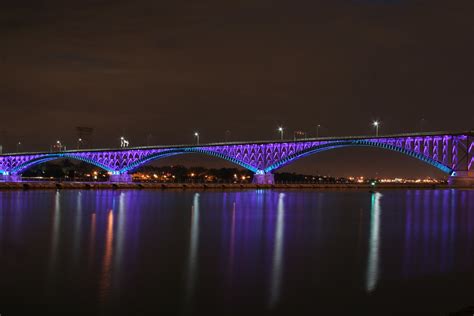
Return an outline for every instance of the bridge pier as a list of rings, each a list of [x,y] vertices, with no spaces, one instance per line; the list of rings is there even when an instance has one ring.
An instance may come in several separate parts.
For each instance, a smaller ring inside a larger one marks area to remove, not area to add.
[[[270,173],[266,173],[264,174],[254,174],[252,183],[253,182],[255,184],[275,184],[274,175]]]
[[[474,171],[456,171],[454,175],[450,176],[448,179],[448,184],[450,185],[457,186],[455,185],[462,186],[474,186]]]
[[[129,174],[112,174],[111,176],[110,174],[109,181],[111,182],[128,183],[132,182],[132,176]]]
[[[4,175],[0,174],[0,181],[5,182],[21,182],[21,175]]]

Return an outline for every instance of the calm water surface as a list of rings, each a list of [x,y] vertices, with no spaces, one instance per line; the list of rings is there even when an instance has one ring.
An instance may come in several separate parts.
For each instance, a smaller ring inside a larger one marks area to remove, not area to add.
[[[140,191],[0,191],[0,315],[72,315],[146,315],[151,314],[174,315],[254,315],[443,315],[474,304],[474,191],[450,190],[400,190],[375,193],[360,191],[319,192],[311,191],[240,191],[238,192]]]

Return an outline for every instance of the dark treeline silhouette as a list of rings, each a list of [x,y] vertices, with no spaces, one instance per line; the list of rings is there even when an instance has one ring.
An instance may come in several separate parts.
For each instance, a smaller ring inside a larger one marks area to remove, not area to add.
[[[232,183],[252,183],[253,173],[249,170],[237,168],[221,168],[187,167],[182,165],[160,166],[147,165],[141,167],[134,171],[134,181],[159,182],[204,182],[217,183],[221,182]],[[108,172],[88,163],[74,161],[67,159],[63,159],[52,162],[48,162],[34,166],[24,172],[22,176],[26,178],[51,179],[58,179],[68,181],[107,181],[109,177]],[[346,183],[351,182],[345,178],[337,178],[319,175],[310,175],[286,172],[278,172],[274,174],[276,182],[285,183]]]

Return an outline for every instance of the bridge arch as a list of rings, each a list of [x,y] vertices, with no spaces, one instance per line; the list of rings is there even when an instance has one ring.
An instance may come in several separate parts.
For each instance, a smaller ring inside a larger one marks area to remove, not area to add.
[[[118,173],[114,169],[110,168],[110,167],[96,161],[82,156],[68,153],[54,153],[50,154],[47,154],[27,161],[11,169],[10,174],[20,174],[33,166],[46,162],[58,159],[66,158],[81,161],[88,163],[105,170],[105,171],[113,173]]]
[[[431,165],[450,175],[454,173],[453,169],[431,158],[419,153],[397,146],[370,140],[343,140],[341,141],[335,141],[317,145],[295,153],[288,156],[270,165],[264,169],[264,173],[269,173],[282,167],[287,165],[296,160],[306,156],[325,151],[335,149],[347,147],[371,147],[394,151],[422,161]]]
[[[167,150],[155,153],[142,158],[142,159],[135,161],[118,171],[120,175],[133,171],[143,165],[151,161],[169,157],[177,155],[186,154],[197,153],[215,157],[225,160],[240,166],[249,170],[255,173],[257,172],[258,168],[237,159],[218,152],[196,147],[189,147],[185,148],[179,148]]]

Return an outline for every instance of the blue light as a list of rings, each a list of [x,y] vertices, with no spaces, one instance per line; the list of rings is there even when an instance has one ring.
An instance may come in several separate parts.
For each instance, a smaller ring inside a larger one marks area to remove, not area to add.
[[[289,156],[271,165],[264,169],[265,173],[267,173],[282,167],[296,160],[309,155],[320,152],[338,148],[361,146],[364,147],[372,147],[385,149],[395,151],[420,160],[425,162],[435,167],[448,174],[452,174],[453,170],[447,166],[446,166],[431,158],[424,156],[421,154],[392,145],[375,141],[365,140],[350,140],[346,141],[334,141],[312,147]]]
[[[333,138],[303,141],[295,141],[262,142],[211,144],[201,146],[153,147],[143,147],[120,149],[81,151],[66,151],[62,152],[6,155],[0,155],[0,174],[7,175],[13,174],[18,175],[30,167],[48,161],[61,158],[68,158],[86,162],[103,169],[113,175],[119,175],[128,173],[153,160],[189,153],[197,153],[222,159],[247,169],[259,175],[265,175],[292,162],[305,156],[337,148],[361,146],[379,148],[398,152],[422,161],[435,167],[451,175],[456,175],[454,161],[451,165],[450,157],[446,153],[452,152],[455,144],[464,139],[468,139],[466,135],[450,134],[433,134],[428,136],[415,134],[404,134],[376,138],[370,137],[347,137],[337,139]],[[434,139],[438,139],[436,146],[433,142],[433,152],[429,150],[430,142]],[[442,139],[442,149],[438,150],[438,144]],[[466,167],[471,170],[474,159]],[[472,143],[468,150],[469,153],[474,147]],[[419,147],[423,145],[423,153]]]
[[[258,169],[251,165],[234,158],[226,155],[201,148],[197,147],[186,147],[182,148],[167,150],[152,154],[134,162],[123,168],[118,171],[122,174],[132,171],[145,164],[151,161],[168,157],[181,154],[194,153],[199,153],[220,158],[233,163],[241,166],[251,171],[257,173]]]

